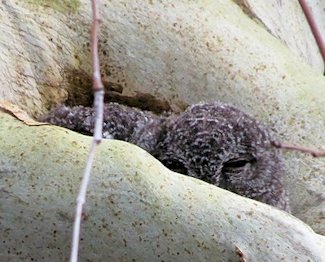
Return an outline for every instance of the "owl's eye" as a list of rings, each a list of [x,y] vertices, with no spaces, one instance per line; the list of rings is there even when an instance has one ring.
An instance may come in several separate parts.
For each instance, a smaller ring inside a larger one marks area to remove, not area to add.
[[[236,159],[232,159],[223,164],[222,172],[227,173],[235,173],[239,172],[243,170],[247,164],[253,163],[255,160],[256,159],[242,158],[238,158]]]
[[[188,175],[188,171],[182,162],[179,161],[174,159],[163,160],[162,162],[166,167],[173,171],[184,175]]]

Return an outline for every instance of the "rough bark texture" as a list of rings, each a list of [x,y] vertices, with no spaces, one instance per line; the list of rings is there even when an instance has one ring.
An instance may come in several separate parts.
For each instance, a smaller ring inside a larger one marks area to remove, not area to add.
[[[94,165],[82,229],[80,261],[217,261],[239,261],[237,249],[241,250],[248,261],[296,261],[324,261],[325,237],[316,234],[306,225],[291,215],[261,203],[241,197],[193,178],[186,177],[170,171],[141,148],[119,141],[104,141],[99,148]],[[69,254],[69,248],[74,201],[91,138],[57,127],[46,126],[32,127],[27,125],[0,111],[0,140],[3,146],[0,147],[0,226],[1,243],[0,256],[1,261],[66,261]]]

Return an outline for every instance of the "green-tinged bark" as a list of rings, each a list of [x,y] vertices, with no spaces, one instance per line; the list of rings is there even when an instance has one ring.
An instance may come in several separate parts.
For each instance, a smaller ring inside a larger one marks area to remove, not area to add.
[[[187,177],[170,171],[142,149],[127,143],[118,141],[104,141],[98,148],[90,184],[82,229],[82,238],[80,250],[80,261],[239,261],[238,247],[248,261],[295,261],[296,257],[300,261],[324,261],[322,256],[325,245],[324,237],[316,234],[306,225],[291,215],[261,203],[241,197],[193,178]],[[75,199],[91,138],[61,128],[50,126],[27,126],[6,113],[0,112],[0,226],[1,244],[0,257],[3,261],[64,261],[68,259]]]

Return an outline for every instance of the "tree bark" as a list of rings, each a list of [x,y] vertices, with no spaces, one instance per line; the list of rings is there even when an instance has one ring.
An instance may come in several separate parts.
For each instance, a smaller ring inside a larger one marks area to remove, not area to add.
[[[269,206],[237,195],[193,178],[184,176],[170,171],[145,151],[133,145],[119,141],[105,141],[99,146],[94,164],[81,232],[80,261],[239,261],[239,254],[249,261],[293,261],[297,258],[301,261],[323,261],[323,251],[325,247],[325,237],[316,234],[305,224],[293,216]],[[0,150],[0,197],[0,235],[2,236],[0,256],[2,261],[64,261],[68,259],[75,199],[91,138],[58,127],[46,126],[29,126],[0,111],[0,136],[2,143]]]

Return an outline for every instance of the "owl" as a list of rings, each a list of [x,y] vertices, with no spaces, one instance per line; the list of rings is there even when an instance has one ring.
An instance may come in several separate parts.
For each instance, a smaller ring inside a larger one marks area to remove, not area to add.
[[[250,198],[273,206],[289,212],[288,198],[283,183],[283,177],[285,172],[283,159],[279,151],[271,145],[275,140],[270,131],[264,124],[233,106],[226,104],[215,102],[195,104],[189,107],[183,112],[178,114],[160,115],[115,103],[108,103],[104,105],[103,137],[121,140],[135,144],[149,152],[171,170],[194,177],[242,196]],[[73,107],[59,106],[50,112],[41,120],[57,125],[88,135],[92,134],[94,129],[95,117],[94,109],[90,107],[78,106]]]

